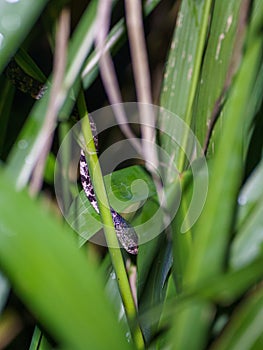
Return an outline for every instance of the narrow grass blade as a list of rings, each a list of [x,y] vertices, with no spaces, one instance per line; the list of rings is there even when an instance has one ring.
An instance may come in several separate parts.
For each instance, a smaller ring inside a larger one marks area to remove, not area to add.
[[[209,21],[211,1],[202,1],[187,0],[182,2],[180,11],[178,15],[177,24],[174,33],[165,74],[161,97],[161,106],[172,112],[185,121],[189,127],[192,123],[192,111],[194,99],[198,85],[198,81],[201,63]],[[186,130],[181,136],[179,144],[181,148],[175,146],[174,142],[164,134],[160,135],[161,144],[171,157],[180,172],[184,171],[185,161],[185,151],[187,143],[188,134]],[[163,130],[167,130],[168,136],[172,131],[176,132],[176,127],[174,119],[170,118],[166,125],[162,125],[162,118],[159,122]]]
[[[36,326],[33,334],[29,350],[51,350],[52,348],[39,328]]]

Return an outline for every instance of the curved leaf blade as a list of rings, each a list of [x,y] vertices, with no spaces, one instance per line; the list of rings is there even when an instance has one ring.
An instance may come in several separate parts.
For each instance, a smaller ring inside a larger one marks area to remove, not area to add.
[[[83,251],[78,250],[71,232],[57,224],[53,218],[40,208],[39,204],[30,199],[26,193],[15,191],[13,185],[4,173],[0,170],[0,189],[1,193],[0,204],[0,264],[11,282],[15,290],[37,318],[62,345],[72,349],[85,349],[90,348],[97,349],[118,348],[127,349],[131,348],[127,342],[111,306],[108,301],[104,292],[101,278],[94,266],[88,264]]]

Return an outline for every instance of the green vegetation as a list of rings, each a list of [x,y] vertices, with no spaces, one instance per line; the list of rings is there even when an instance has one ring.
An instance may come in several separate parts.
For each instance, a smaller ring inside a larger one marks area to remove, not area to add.
[[[99,74],[99,65],[95,48],[95,25],[100,1],[92,0],[75,21],[69,38],[64,70],[56,91],[56,68],[51,72],[50,56],[44,59],[46,66],[43,72],[33,58],[39,35],[44,36],[53,59],[57,52],[62,10],[70,1],[0,1],[0,272],[0,349],[53,349],[176,349],[256,350],[263,348],[263,214],[262,106],[263,86],[263,0],[183,0],[171,5],[169,1],[143,1],[143,14],[149,33],[147,44],[159,29],[148,23],[152,16],[163,17],[163,22],[172,20],[174,28],[171,36],[164,35],[170,48],[167,54],[159,97],[160,107],[156,122],[157,140],[160,149],[166,152],[167,158],[160,156],[159,165],[166,202],[159,205],[160,191],[157,180],[141,163],[128,166],[102,177],[89,126],[86,121],[93,96],[92,90]],[[88,161],[96,193],[104,200],[99,204],[101,218],[93,208],[77,184],[78,177],[70,139],[64,138],[72,127],[77,124],[74,106],[76,100],[85,139],[75,132],[74,139],[87,146]],[[132,257],[122,249],[111,247],[107,250],[88,242],[103,226],[107,242],[116,243],[107,196],[111,206],[120,213],[130,212],[127,217],[143,242],[136,257]],[[5,70],[12,57],[27,74],[42,83],[48,74],[46,95],[38,101],[18,92],[6,77]],[[119,2],[112,1],[112,21],[107,42],[114,57],[127,45],[133,50],[131,36],[127,35],[126,14]],[[55,195],[56,181],[60,183],[66,215],[67,221],[59,210]],[[196,190],[199,205],[196,219],[190,215],[191,200]],[[186,155],[193,145],[194,134],[205,156],[197,147],[194,161]],[[63,165],[70,169],[61,182],[53,178]],[[105,104],[104,86],[95,84],[102,108]],[[35,182],[37,175],[36,164],[45,164],[39,186]],[[128,96],[129,84],[119,77],[123,96]],[[161,233],[148,241],[143,228]],[[149,227],[140,225],[156,215],[155,224]],[[62,141],[64,146],[58,163],[56,157]],[[49,126],[49,141],[41,139]],[[125,66],[131,58],[123,57],[120,62]],[[177,213],[173,215],[179,197],[180,201]],[[171,223],[166,227],[162,224],[168,219]]]

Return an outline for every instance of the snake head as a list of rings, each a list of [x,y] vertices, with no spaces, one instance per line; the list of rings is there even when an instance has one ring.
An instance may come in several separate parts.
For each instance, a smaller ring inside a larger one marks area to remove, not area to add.
[[[131,254],[136,255],[138,254],[138,237],[133,227],[129,225],[129,223],[120,215],[112,209],[111,210],[111,211],[115,228],[118,239],[121,244],[126,251]]]

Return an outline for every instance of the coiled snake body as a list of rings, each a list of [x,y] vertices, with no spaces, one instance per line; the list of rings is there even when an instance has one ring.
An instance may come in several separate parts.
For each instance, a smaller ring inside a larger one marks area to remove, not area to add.
[[[7,77],[17,88],[23,92],[31,95],[35,99],[41,99],[47,90],[47,85],[41,83],[27,74],[18,66],[14,60],[12,60],[7,67],[5,71]],[[128,224],[124,218],[111,208],[111,212],[117,237],[122,246],[129,254],[138,254],[138,238],[134,229]],[[84,152],[85,151],[81,150],[80,159],[80,173],[81,183],[86,195],[94,209],[99,215],[99,210],[98,205],[91,180]],[[93,135],[97,135],[95,122],[90,118],[91,127]],[[94,142],[98,150],[98,141],[96,136],[94,136]]]

